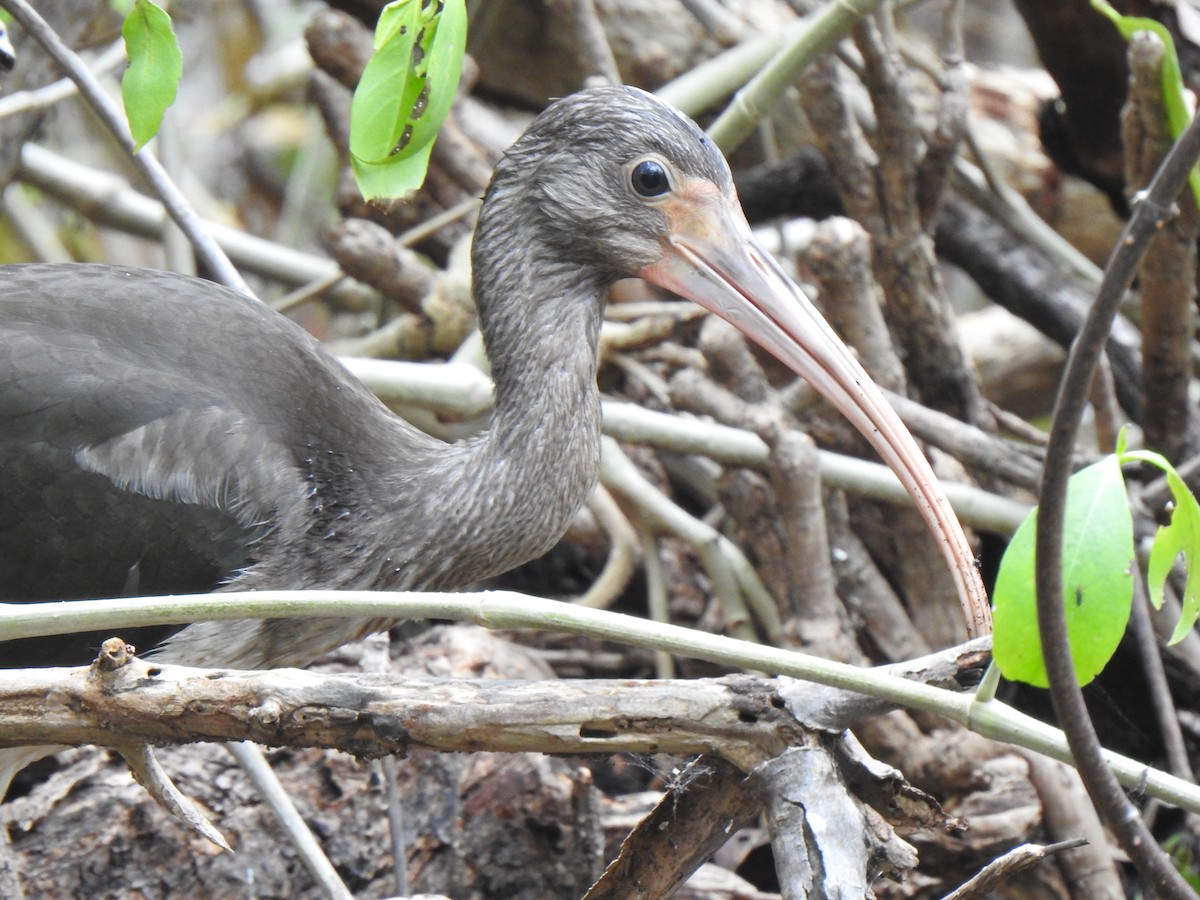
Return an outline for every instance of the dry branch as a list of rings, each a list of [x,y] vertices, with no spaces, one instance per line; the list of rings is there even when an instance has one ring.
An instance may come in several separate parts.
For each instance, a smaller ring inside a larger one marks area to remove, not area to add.
[[[640,898],[668,896],[697,864],[706,860],[737,830],[751,823],[760,811],[760,799],[746,788],[746,775],[722,760],[704,756],[690,764],[680,775],[678,782],[623,841],[620,852],[583,900],[616,900],[630,896],[630,885],[638,885]]]
[[[446,752],[493,751],[567,753],[660,752],[718,754],[745,769],[780,753],[798,735],[798,726],[779,710],[772,680],[732,676],[724,679],[663,681],[613,680],[565,681],[516,681],[401,678],[383,674],[327,675],[288,669],[259,672],[196,669],[131,659],[127,665],[108,673],[94,668],[15,670],[7,674],[0,692],[0,746],[112,744],[115,736],[159,745],[203,741],[251,740],[273,746],[334,748],[371,758],[421,748]]]
[[[131,656],[112,666],[111,654],[89,668],[15,671],[0,692],[0,747],[33,743],[134,745],[249,738],[272,745],[332,747],[367,757],[422,749],[447,752],[488,750],[588,754],[624,751],[714,755],[699,779],[681,779],[682,793],[660,803],[661,822],[672,825],[672,839],[663,844],[661,828],[647,826],[632,835],[614,871],[623,885],[639,869],[638,883],[680,884],[736,827],[756,814],[760,800],[775,806],[787,844],[776,849],[778,858],[791,857],[866,884],[880,859],[888,858],[892,872],[913,867],[916,856],[896,837],[887,819],[911,827],[944,827],[948,821],[937,805],[904,783],[896,772],[866,759],[855,742],[798,724],[778,688],[788,682],[747,676],[678,681],[527,681],[418,678],[379,674],[333,675],[287,670],[256,673],[157,665]],[[954,678],[961,660],[978,657],[949,654],[907,669],[939,682]],[[809,826],[788,807],[797,791],[821,798],[819,823]],[[859,852],[846,855],[837,834],[860,834]],[[755,773],[756,797],[741,789],[738,771]],[[865,710],[850,694],[846,720]],[[656,862],[647,870],[645,853]]]

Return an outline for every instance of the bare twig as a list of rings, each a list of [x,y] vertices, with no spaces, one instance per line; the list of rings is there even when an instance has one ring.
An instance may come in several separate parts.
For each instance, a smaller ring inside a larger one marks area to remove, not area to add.
[[[733,150],[754,131],[760,118],[772,108],[782,94],[795,83],[800,73],[844,37],[863,16],[869,15],[881,6],[881,0],[856,0],[825,4],[803,30],[799,32],[764,65],[759,68],[753,79],[737,92],[730,104],[708,130],[715,143],[727,153]]]
[[[667,584],[658,537],[648,528],[644,527],[638,530],[642,545],[646,581],[647,609],[650,618],[657,622],[669,622]],[[654,653],[656,678],[675,678],[675,668],[673,656],[663,651],[657,649]]]
[[[1149,609],[1150,599],[1140,569],[1134,565],[1134,593],[1132,604],[1130,629],[1138,650],[1150,695],[1147,699],[1153,707],[1163,742],[1169,770],[1179,777],[1195,781],[1195,774],[1191,766],[1159,646],[1150,618]]]
[[[1081,837],[1088,842],[1076,852],[1058,860],[1059,867],[1074,896],[1111,900],[1125,897],[1116,861],[1103,825],[1095,808],[1088,800],[1086,791],[1077,772],[1070,766],[1033,753],[1022,753],[1029,766],[1029,780],[1036,790],[1042,806],[1042,818],[1045,837],[1055,842]]]
[[[228,852],[233,850],[220,832],[212,825],[196,805],[176,788],[155,757],[149,744],[121,741],[113,745],[126,761],[135,780],[165,809],[215,845]]]
[[[1076,848],[1086,843],[1083,839],[1074,839],[1046,846],[1035,844],[1027,844],[1017,847],[990,863],[968,882],[946,896],[943,900],[972,900],[989,896],[997,888],[1006,883],[1016,874],[1038,864],[1052,855]]]
[[[831,562],[831,548],[822,501],[822,491],[817,473],[815,445],[807,435],[793,430],[783,430],[772,443],[770,477],[775,493],[792,583],[791,625],[801,636],[801,646],[817,647],[822,654],[832,658],[855,662],[863,662],[841,600],[835,590],[836,582]]]
[[[589,588],[575,601],[581,605],[597,608],[610,608],[628,585],[635,571],[638,559],[638,538],[635,530],[606,489],[599,485],[588,500],[588,505],[609,540],[610,549],[608,558],[602,571]]]
[[[1190,898],[1196,896],[1159,847],[1104,762],[1104,758],[1077,683],[1067,636],[1063,598],[1062,553],[1067,483],[1075,439],[1094,368],[1104,346],[1117,306],[1133,279],[1148,242],[1168,216],[1170,208],[1200,153],[1200,119],[1194,119],[1162,164],[1118,241],[1100,290],[1070,354],[1056,403],[1044,469],[1036,544],[1036,586],[1040,637],[1055,711],[1068,737],[1075,762],[1094,802],[1143,877],[1164,897]]]
[[[0,0],[1,4],[26,31],[39,42],[77,85],[82,95],[130,158],[135,166],[162,201],[169,215],[187,235],[203,263],[220,282],[248,296],[254,296],[242,277],[207,231],[189,204],[155,158],[149,154],[138,152],[124,116],[85,64],[58,36],[40,15],[24,0]]]
[[[28,111],[45,109],[77,93],[78,89],[74,81],[68,78],[64,78],[34,90],[27,90],[6,94],[0,101],[0,118]],[[98,76],[107,74],[126,60],[124,40],[114,42],[94,60],[91,71]]]
[[[832,546],[836,548],[833,554],[833,565],[838,581],[837,590],[850,616],[861,624],[860,628],[872,645],[888,660],[906,660],[928,653],[931,645],[928,637],[913,622],[909,612],[860,539],[851,527],[845,496],[826,490],[826,517]]]
[[[996,476],[1012,484],[1032,490],[1036,488],[1041,469],[1041,450],[1001,439],[983,430],[926,407],[898,394],[884,393],[888,399],[914,434],[954,457],[969,469]]]
[[[161,238],[165,227],[166,213],[162,204],[133,190],[124,180],[112,174],[81,165],[33,144],[22,146],[19,178],[68,204],[96,221],[146,237]],[[282,246],[232,227],[205,221],[203,228],[238,264],[252,271],[291,285],[306,283],[338,272],[337,265],[330,260]]]
[[[969,89],[964,56],[962,28],[963,0],[949,0],[944,11],[940,51],[941,69],[937,76],[941,94],[936,123],[928,136],[924,160],[918,172],[917,200],[922,222],[926,228],[931,228],[936,219],[941,202],[944,187],[951,175],[965,133],[969,106]]]
[[[832,217],[817,224],[811,241],[804,246],[800,256],[820,282],[820,299],[827,318],[836,330],[857,352],[864,367],[881,388],[903,394],[907,384],[903,366],[889,337],[882,312],[882,295],[872,273],[870,238],[860,223],[853,219]]]
[[[379,761],[380,778],[384,781],[393,863],[395,869],[396,895],[404,898],[410,894],[408,871],[407,844],[404,838],[404,812],[397,782],[398,774],[398,766],[395,757],[388,755]]]
[[[761,802],[754,792],[746,790],[746,774],[718,758],[703,755],[684,768],[656,807],[624,840],[620,851],[601,878],[586,894],[584,900],[616,900],[631,897],[631,886],[637,885],[639,898],[668,897],[698,864],[707,860],[733,833],[749,824],[759,813]]]
[[[932,193],[945,177],[926,170],[928,165],[940,169],[948,165],[952,156],[927,158],[928,146],[905,83],[912,77],[899,60],[890,16],[885,9],[876,19],[865,19],[855,27],[856,45],[864,55],[863,80],[870,94],[878,122],[872,137],[878,161],[872,166],[878,184],[873,210],[852,212],[872,235],[876,273],[888,301],[886,312],[890,328],[903,349],[911,382],[930,405],[975,424],[987,423],[976,377],[970,369],[952,324],[953,318],[923,217],[934,205]],[[944,143],[957,145],[957,135],[945,134]],[[954,91],[949,90],[945,101],[954,109]],[[950,112],[948,122],[966,111]],[[950,147],[939,145],[939,152],[950,153]],[[842,161],[830,158],[835,167]]]
[[[726,627],[735,636],[753,639],[755,632],[750,617],[752,611],[767,641],[777,644],[780,632],[780,622],[775,603],[740,548],[710,526],[690,515],[644,478],[615,442],[607,436],[603,442],[601,479],[606,486],[634,509],[638,517],[654,527],[674,534],[690,544],[698,554],[722,603]]]
[[[122,753],[136,743],[251,740],[276,746],[319,746],[373,758],[420,747],[446,752],[473,751],[583,753],[645,752],[698,753],[714,749],[744,771],[780,751],[795,737],[796,729],[773,704],[774,682],[761,679],[654,681],[615,680],[523,681],[407,678],[382,674],[323,675],[287,670],[256,672],[223,671],[219,679],[204,670],[154,664],[132,657],[126,665],[106,676],[103,686],[90,677],[88,668],[16,670],[0,689],[3,698],[3,746],[48,742],[112,744],[118,733]],[[49,689],[64,701],[51,712],[41,700]]]
[[[253,744],[242,741],[234,741],[226,745],[228,750],[251,780],[262,798],[269,805],[310,874],[328,900],[353,900],[353,896],[347,888],[265,758],[261,750]]]

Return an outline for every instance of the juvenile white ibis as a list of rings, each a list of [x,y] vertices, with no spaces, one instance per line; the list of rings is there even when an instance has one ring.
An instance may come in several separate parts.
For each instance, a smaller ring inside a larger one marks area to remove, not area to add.
[[[812,382],[859,428],[898,473],[939,536],[964,594],[987,611],[968,544],[915,443],[862,370],[803,295],[750,234],[723,157],[693,122],[643,91],[608,86],[567,96],[544,111],[498,164],[480,215],[473,254],[475,296],[495,382],[495,410],[488,432],[448,445],[396,418],[306,332],[264,306],[205,281],[160,272],[93,265],[31,265],[0,268],[0,560],[0,599],[12,601],[275,588],[446,589],[502,572],[545,552],[557,541],[597,480],[601,407],[595,378],[605,289],[619,277],[640,276],[684,295],[730,321]],[[166,659],[202,665],[252,667],[299,664],[385,623],[324,620],[193,624],[169,639],[158,652]],[[86,663],[99,641],[91,635],[0,644],[0,666]]]

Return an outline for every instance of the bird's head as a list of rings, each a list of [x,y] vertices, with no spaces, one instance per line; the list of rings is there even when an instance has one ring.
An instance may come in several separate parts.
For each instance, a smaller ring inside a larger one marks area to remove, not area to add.
[[[754,238],[737,199],[729,169],[720,152],[692,121],[652,95],[633,88],[619,86],[588,89],[555,102],[538,117],[497,166],[476,234],[476,263],[511,270],[515,263],[496,249],[505,236],[520,235],[526,246],[510,248],[513,254],[542,254],[537,266],[526,264],[526,272],[575,271],[578,284],[590,284],[597,296],[602,286],[624,276],[639,276],[684,296],[724,318],[802,376],[852,422],[896,472],[947,549],[964,598],[969,596],[977,630],[987,631],[986,598],[964,535],[918,446],[875,385],[806,296]]]
[[[639,274],[641,269],[658,263],[668,251],[672,231],[731,205],[740,219],[729,168],[718,150],[694,122],[651,95],[632,87],[612,86],[585,90],[555,102],[538,117],[498,164],[490,193],[519,192],[522,212],[532,218],[542,243],[556,249],[575,266],[595,267],[599,276],[610,280]]]

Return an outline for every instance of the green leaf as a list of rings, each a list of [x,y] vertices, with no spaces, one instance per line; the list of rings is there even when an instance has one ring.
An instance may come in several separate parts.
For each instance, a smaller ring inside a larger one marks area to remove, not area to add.
[[[433,145],[431,141],[414,153],[378,164],[351,159],[356,182],[363,196],[368,199],[397,197],[418,189],[423,183]]]
[[[182,70],[182,56],[178,47],[169,14],[149,0],[136,0],[124,23],[122,31],[129,63],[122,80],[122,97],[137,150],[145,145],[157,132],[166,109],[174,102]]]
[[[352,101],[350,141],[351,163],[360,189],[367,199],[400,196],[418,188],[423,180],[432,144],[452,104],[460,75],[465,46],[467,17],[464,0],[394,0],[382,12],[375,33],[375,53],[365,69]]]
[[[1063,553],[1063,590],[1068,634],[1077,680],[1082,685],[1091,682],[1113,655],[1127,624],[1132,602],[1134,554],[1132,524],[1118,458],[1110,456],[1072,476],[1068,486]],[[994,657],[1005,678],[1044,687],[1048,685],[1038,632],[1034,583],[1036,508],[1016,532],[1002,560],[994,594]]]
[[[1164,471],[1174,500],[1170,523],[1158,529],[1152,546],[1148,563],[1147,584],[1151,599],[1157,609],[1162,607],[1165,583],[1179,556],[1183,556],[1187,572],[1180,619],[1169,641],[1172,645],[1178,642],[1189,633],[1200,615],[1200,556],[1200,506],[1174,467],[1160,454],[1145,450],[1122,453],[1121,462],[1138,461],[1148,463]]]
[[[1167,118],[1168,129],[1172,139],[1178,139],[1192,119],[1186,97],[1186,91],[1174,42],[1170,32],[1158,21],[1148,18],[1122,15],[1105,0],[1091,0],[1092,7],[1111,21],[1127,41],[1138,31],[1150,31],[1158,37],[1164,46],[1164,55],[1161,74],[1163,103]],[[1200,206],[1200,169],[1193,167],[1189,177],[1189,183],[1195,202]]]

